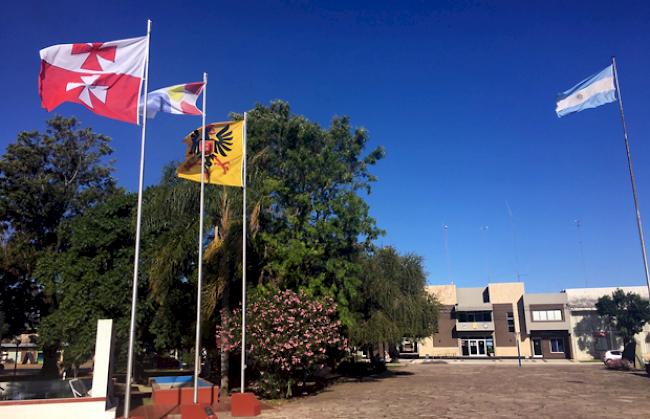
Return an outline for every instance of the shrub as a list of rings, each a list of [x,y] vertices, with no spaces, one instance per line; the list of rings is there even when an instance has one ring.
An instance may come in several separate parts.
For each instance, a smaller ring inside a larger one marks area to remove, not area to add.
[[[342,336],[341,322],[336,319],[336,306],[332,298],[316,299],[302,292],[287,291],[276,291],[255,297],[247,307],[247,317],[246,353],[249,364],[259,371],[260,377],[254,388],[264,397],[291,397],[291,385],[304,381],[329,362],[336,362],[347,347],[347,339]],[[241,309],[236,309],[232,313],[222,312],[222,325],[217,327],[217,345],[224,351],[231,351],[237,353],[241,352]]]

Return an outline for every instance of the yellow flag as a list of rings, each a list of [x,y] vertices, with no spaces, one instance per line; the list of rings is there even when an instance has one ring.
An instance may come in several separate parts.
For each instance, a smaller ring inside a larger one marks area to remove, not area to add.
[[[198,128],[186,136],[183,141],[187,146],[184,162],[177,169],[177,176],[201,183],[201,173],[205,176],[205,183],[219,184],[231,186],[242,186],[243,133],[244,121],[211,123],[206,126],[205,157],[205,167],[201,171],[201,148],[202,128]]]

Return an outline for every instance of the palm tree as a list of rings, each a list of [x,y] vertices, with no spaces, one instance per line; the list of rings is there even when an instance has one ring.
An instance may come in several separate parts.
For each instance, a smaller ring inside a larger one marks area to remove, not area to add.
[[[166,327],[164,337],[156,337],[156,341],[163,347],[171,349],[180,344],[184,349],[193,347],[192,335],[187,332],[194,318],[192,310],[183,310],[190,315],[172,314],[180,299],[191,306],[192,302],[186,301],[187,297],[195,295],[196,283],[197,238],[199,227],[199,188],[197,184],[176,177],[174,163],[164,169],[161,183],[146,191],[143,227],[149,243],[147,274],[152,297],[160,307],[159,314],[167,323],[170,319],[176,319],[176,327]],[[204,345],[212,355],[216,352],[213,330],[221,309],[228,309],[241,300],[237,293],[230,293],[230,289],[241,283],[241,262],[242,234],[241,213],[242,189],[215,185],[206,185],[204,214],[206,227],[215,229],[214,239],[204,248],[203,259],[204,263],[202,309]],[[259,219],[261,203],[254,190],[248,188],[248,237],[254,239],[259,229]],[[265,157],[263,150],[249,157],[248,177],[249,183],[254,182],[259,171],[255,169]],[[228,392],[228,353],[221,352],[221,392]],[[249,265],[257,265],[255,252],[250,252]]]

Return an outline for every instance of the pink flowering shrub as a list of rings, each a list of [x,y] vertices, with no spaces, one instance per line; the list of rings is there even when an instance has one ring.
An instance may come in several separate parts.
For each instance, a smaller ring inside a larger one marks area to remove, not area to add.
[[[259,372],[260,376],[255,388],[265,396],[276,397],[284,395],[291,397],[291,386],[299,381],[303,381],[334,357],[339,357],[347,347],[347,339],[342,336],[342,329],[340,321],[336,319],[336,305],[332,299],[315,299],[302,292],[286,290],[259,296],[247,305],[246,326],[247,330],[246,341],[247,358]],[[236,309],[232,313],[222,312],[223,326],[217,326],[217,345],[224,351],[241,352],[241,309]]]

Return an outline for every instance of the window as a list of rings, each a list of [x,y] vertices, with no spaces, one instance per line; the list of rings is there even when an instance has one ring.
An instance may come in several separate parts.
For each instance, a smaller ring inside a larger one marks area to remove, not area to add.
[[[481,311],[473,312],[458,312],[458,322],[488,322],[492,321],[491,312],[487,311]]]
[[[532,315],[533,321],[562,321],[562,312],[559,308],[555,310],[536,310],[532,311]]]
[[[515,328],[514,317],[513,312],[508,312],[506,317],[508,326],[508,331],[511,332],[515,332]]]
[[[551,353],[564,353],[564,339],[562,338],[551,338],[550,341]]]

